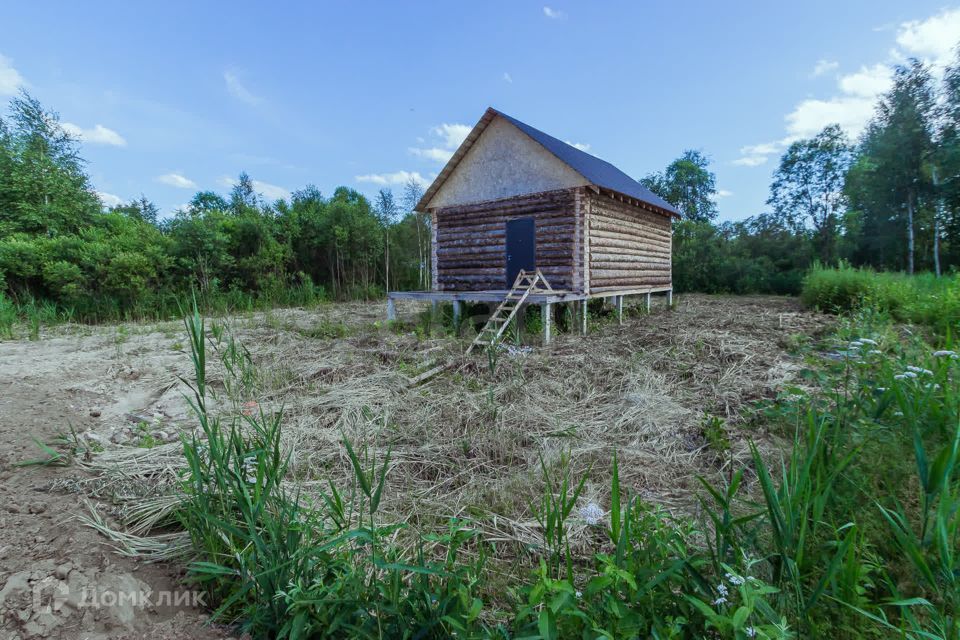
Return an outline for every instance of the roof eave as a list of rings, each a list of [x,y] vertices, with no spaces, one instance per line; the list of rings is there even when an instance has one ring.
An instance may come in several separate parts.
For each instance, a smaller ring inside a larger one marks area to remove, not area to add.
[[[620,201],[663,215],[674,218],[681,219],[682,215],[676,210],[668,209],[649,202],[606,187],[599,187],[595,185],[590,185],[590,187],[599,193],[603,193]]]

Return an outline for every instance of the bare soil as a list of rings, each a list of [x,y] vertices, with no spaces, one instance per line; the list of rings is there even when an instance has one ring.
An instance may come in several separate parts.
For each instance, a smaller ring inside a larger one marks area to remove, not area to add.
[[[360,442],[374,455],[393,451],[386,515],[429,529],[452,517],[470,517],[489,538],[521,547],[537,538],[528,504],[540,492],[539,459],[551,464],[567,454],[574,474],[590,473],[586,499],[605,504],[611,454],[618,452],[622,478],[630,491],[675,511],[694,510],[695,475],[716,476],[745,457],[747,437],[777,444],[751,423],[752,402],[773,397],[796,379],[804,363],[794,354],[796,343],[827,331],[833,320],[803,310],[790,298],[680,296],[676,312],[632,313],[620,327],[610,314],[592,323],[590,336],[561,335],[549,348],[503,351],[493,372],[485,356],[459,361],[465,342],[434,331],[416,315],[423,307],[401,305],[401,329],[385,328],[383,303],[335,304],[312,310],[289,309],[213,321],[249,349],[256,371],[244,386],[223,367],[224,341],[212,348],[210,380],[219,413],[236,416],[249,401],[268,411],[284,410],[284,442],[293,455],[293,475],[307,492],[323,488],[328,477],[345,482],[351,471],[339,439],[344,435]],[[170,492],[178,466],[179,434],[194,428],[179,378],[192,375],[182,324],[170,323],[56,327],[42,333],[39,341],[0,341],[0,638],[224,638],[226,631],[207,624],[202,606],[168,606],[169,598],[185,597],[182,568],[175,563],[149,564],[117,553],[100,534],[74,518],[88,512],[86,500],[109,525],[122,529],[125,510],[146,496]],[[51,443],[63,435],[86,448],[68,466],[17,465],[44,455],[31,438]],[[705,420],[712,415],[722,421],[731,442],[728,452],[713,451],[704,433]],[[460,364],[424,386],[408,387],[408,378],[450,358]],[[144,607],[119,595],[150,592]]]

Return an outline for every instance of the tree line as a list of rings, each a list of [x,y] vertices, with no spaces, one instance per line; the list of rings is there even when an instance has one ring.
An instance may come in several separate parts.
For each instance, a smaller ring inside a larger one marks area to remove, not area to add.
[[[244,172],[227,195],[202,190],[170,218],[159,220],[158,209],[144,196],[106,210],[90,184],[77,142],[37,100],[24,93],[10,101],[9,116],[0,117],[0,295],[22,304],[41,299],[82,320],[167,315],[192,290],[206,302],[227,307],[305,303],[322,298],[377,297],[388,289],[430,288],[430,218],[414,211],[423,189],[417,182],[406,183],[398,197],[384,188],[372,202],[352,188],[339,187],[329,197],[309,185],[286,198],[267,203]],[[747,293],[798,293],[803,275],[816,262],[833,265],[841,261],[886,270],[947,272],[960,266],[960,59],[939,75],[917,60],[894,69],[892,88],[879,99],[873,118],[857,141],[849,140],[837,124],[810,138],[791,142],[772,177],[767,211],[742,221],[717,223],[716,180],[706,155],[688,150],[664,170],[644,177],[640,181],[679,208],[685,217],[674,226],[674,287],[679,291]]]
[[[894,69],[891,89],[879,98],[873,117],[858,140],[850,140],[838,125],[829,125],[812,138],[793,141],[786,149],[772,178],[766,212],[738,222],[714,223],[717,215],[715,179],[706,156],[697,151],[687,151],[664,171],[643,177],[641,181],[680,209],[685,217],[674,227],[674,283],[677,290],[716,292],[798,293],[803,274],[816,262],[827,265],[843,262],[890,271],[943,273],[960,267],[960,57],[940,75],[916,59]]]
[[[235,307],[306,302],[320,298],[380,297],[386,288],[422,288],[429,285],[429,221],[413,210],[423,191],[417,182],[406,183],[398,200],[390,190],[382,190],[373,203],[355,190],[340,186],[327,198],[313,185],[294,192],[290,198],[269,202],[256,192],[253,180],[243,172],[227,195],[201,190],[171,218],[160,220],[158,208],[144,196],[105,210],[87,176],[77,141],[62,128],[58,117],[26,93],[11,100],[8,118],[0,118],[0,293],[21,304],[37,300],[48,301],[81,319],[139,317],[174,313],[177,302],[193,289],[208,303]]]

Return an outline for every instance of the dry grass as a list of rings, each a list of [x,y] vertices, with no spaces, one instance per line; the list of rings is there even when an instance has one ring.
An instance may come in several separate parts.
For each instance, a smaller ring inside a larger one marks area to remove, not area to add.
[[[432,528],[451,517],[469,517],[493,540],[523,545],[539,540],[529,504],[541,493],[539,459],[551,464],[569,450],[574,478],[589,472],[585,499],[606,505],[611,457],[616,450],[621,463],[621,480],[630,491],[677,512],[694,510],[697,475],[716,478],[729,464],[747,459],[746,437],[765,438],[749,429],[750,403],[774,395],[802,366],[787,350],[793,335],[823,333],[830,320],[802,312],[794,300],[777,298],[683,296],[675,313],[655,309],[652,315],[631,315],[621,328],[609,319],[596,321],[587,339],[562,334],[552,347],[515,357],[503,356],[492,375],[482,354],[420,387],[408,388],[407,376],[462,352],[467,343],[448,337],[426,337],[415,331],[396,333],[379,325],[383,304],[334,304],[315,311],[284,310],[229,321],[233,333],[251,352],[258,371],[256,388],[249,396],[224,397],[224,368],[214,366],[212,388],[221,390],[220,412],[237,412],[242,401],[257,400],[266,411],[284,410],[285,444],[292,453],[292,478],[308,493],[326,487],[327,477],[344,486],[353,475],[340,437],[364,444],[374,456],[393,451],[384,511],[417,527]],[[129,502],[123,518],[142,532],[176,504],[169,496],[143,506],[143,487],[156,487],[155,495],[169,494],[182,463],[177,443],[152,449],[112,448],[96,456],[90,465],[120,500]],[[720,416],[728,427],[731,450],[721,454],[709,448],[702,434],[705,415]],[[401,316],[411,317],[415,306],[401,306]],[[188,374],[186,355],[180,375]]]

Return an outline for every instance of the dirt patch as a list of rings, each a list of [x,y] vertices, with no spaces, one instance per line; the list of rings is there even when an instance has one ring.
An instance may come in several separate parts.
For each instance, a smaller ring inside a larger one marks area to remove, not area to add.
[[[76,433],[109,431],[122,425],[119,417],[133,398],[149,387],[130,386],[117,362],[108,355],[114,347],[97,334],[54,338],[35,342],[0,342],[0,531],[0,638],[88,638],[92,639],[179,638],[190,639],[226,637],[223,631],[206,626],[206,615],[185,586],[177,566],[151,565],[117,555],[94,530],[81,526],[73,518],[81,509],[79,494],[61,488],[87,478],[77,467],[16,466],[19,462],[43,457],[32,436],[49,443],[73,428]],[[170,375],[158,362],[157,374]]]
[[[460,354],[467,343],[429,332],[423,324],[398,332],[383,326],[384,304],[329,305],[316,310],[289,310],[211,321],[210,382],[221,415],[238,415],[250,401],[268,412],[284,410],[284,444],[293,454],[293,472],[307,493],[324,488],[328,477],[345,484],[351,473],[340,439],[345,434],[375,455],[394,452],[384,509],[391,516],[423,528],[439,527],[450,517],[468,517],[509,554],[538,538],[529,505],[540,492],[539,460],[551,466],[567,453],[575,476],[589,472],[586,499],[606,504],[610,457],[618,452],[622,479],[631,492],[675,510],[693,510],[697,475],[715,476],[746,454],[746,437],[764,438],[749,425],[751,402],[773,396],[796,376],[803,363],[790,352],[798,337],[825,332],[831,319],[803,311],[794,300],[785,298],[681,296],[677,311],[630,315],[620,327],[610,314],[592,324],[588,338],[561,334],[551,347],[501,353],[494,373],[483,354],[420,387],[408,388],[408,377]],[[0,562],[0,611],[9,637],[132,637],[148,632],[155,637],[217,637],[223,632],[203,625],[201,607],[77,608],[68,603],[49,613],[33,611],[25,602],[39,582],[52,589],[56,579],[95,589],[109,584],[125,590],[182,591],[180,570],[173,563],[150,565],[112,553],[98,533],[70,518],[83,511],[82,498],[93,497],[107,525],[143,521],[174,504],[175,473],[181,465],[178,436],[194,427],[178,378],[192,375],[182,325],[170,324],[61,328],[35,342],[0,342],[0,442],[3,545]],[[71,430],[90,452],[68,467],[13,467],[14,463],[39,455],[29,436],[48,441]],[[725,425],[731,449],[719,456],[704,436],[704,422],[712,415]],[[398,312],[409,320],[420,307],[403,304]]]

